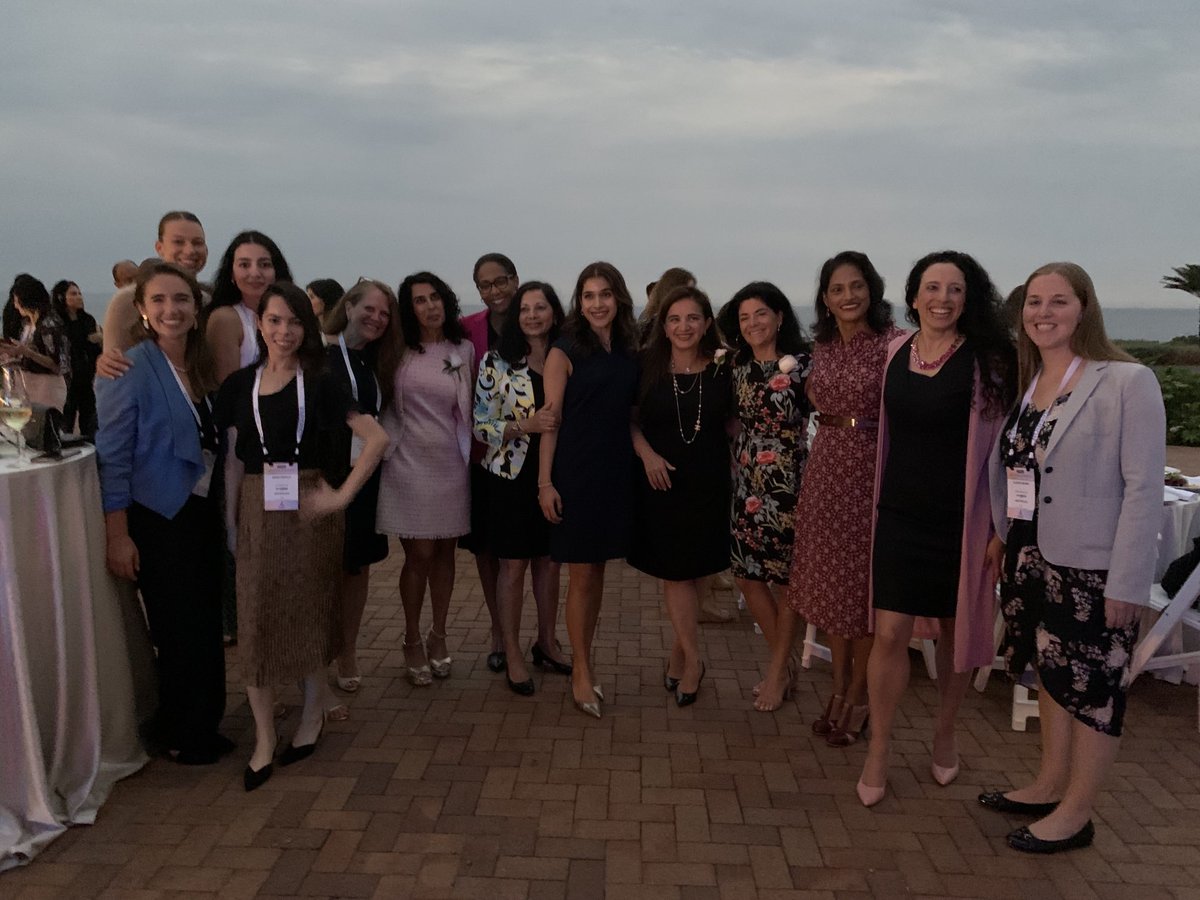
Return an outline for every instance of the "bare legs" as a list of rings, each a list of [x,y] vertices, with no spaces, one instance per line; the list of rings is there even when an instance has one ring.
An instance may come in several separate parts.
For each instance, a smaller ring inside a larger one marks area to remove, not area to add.
[[[255,748],[250,759],[250,767],[257,772],[272,762],[277,740],[274,712],[275,690],[271,687],[247,686],[246,691],[255,726]],[[315,743],[320,734],[329,693],[325,670],[321,668],[305,675],[302,682],[304,699],[300,722],[292,738],[292,743],[298,746]]]
[[[832,679],[832,696],[841,697],[847,706],[862,706],[867,702],[868,662],[874,640],[873,636],[851,639],[829,634],[828,638],[831,657]]]
[[[679,690],[684,693],[696,693],[702,673],[702,663],[700,657],[698,617],[699,597],[697,580],[663,582],[664,601],[675,635],[668,663],[667,674],[680,680]]]
[[[769,657],[768,670],[765,678],[758,686],[755,708],[761,711],[772,711],[780,707],[790,686],[789,663],[798,628],[798,617],[785,600],[777,598],[771,585],[764,582],[738,578],[737,583],[756,622],[762,631],[768,647]]]
[[[559,582],[559,565],[545,556],[531,560],[499,559],[499,576],[497,582],[497,596],[503,644],[507,662],[507,675],[510,681],[517,683],[527,681],[529,674],[520,645],[520,629],[523,601],[525,572],[528,565],[532,568],[532,586],[538,613],[538,642],[544,652],[553,659],[560,661],[555,634],[558,606]]]
[[[337,671],[340,678],[349,678],[358,676],[357,655],[357,641],[368,593],[369,581],[369,567],[364,566],[357,574],[343,574],[341,586],[341,601],[342,651],[337,660]]]
[[[595,682],[592,670],[591,648],[599,613],[603,589],[605,563],[568,563],[569,578],[566,605],[566,625],[572,649],[572,692],[576,704],[595,702],[596,698],[593,692]]]
[[[427,585],[431,597],[432,615],[432,630],[428,648],[435,658],[443,658],[448,655],[445,644],[446,622],[455,575],[454,556],[456,539],[423,539],[401,538],[405,559],[399,578],[399,587],[405,616],[406,642],[405,652],[406,663],[409,667],[427,665],[425,648],[420,641],[420,617]]]
[[[861,780],[867,787],[880,788],[886,785],[891,736],[896,712],[908,683],[910,671],[908,648],[913,633],[914,617],[886,610],[875,610],[875,644],[871,650],[867,670],[871,726],[871,737]],[[955,673],[953,665],[955,619],[941,619],[941,636],[938,642],[938,674],[939,708],[934,737],[934,762],[948,768],[958,763],[954,734],[955,722],[971,673]]]
[[[1037,777],[1030,786],[1006,793],[1010,799],[1031,803],[1061,802],[1055,811],[1029,826],[1034,836],[1044,840],[1062,840],[1078,832],[1091,817],[1096,798],[1119,749],[1120,738],[1098,732],[1076,719],[1052,699],[1044,689],[1038,692],[1039,718],[1042,740],[1041,764]]]
[[[484,596],[485,603],[489,612],[492,628],[492,636],[491,647],[492,651],[503,650],[505,645],[502,619],[503,615],[498,602],[498,580],[500,576],[501,562],[493,553],[478,553],[475,557],[476,566]]]

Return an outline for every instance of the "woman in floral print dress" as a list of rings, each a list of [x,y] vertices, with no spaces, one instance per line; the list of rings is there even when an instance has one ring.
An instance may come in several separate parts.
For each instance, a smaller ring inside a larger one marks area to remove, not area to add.
[[[756,709],[770,712],[780,707],[790,689],[789,657],[795,640],[796,614],[774,591],[788,582],[793,542],[793,513],[806,454],[805,421],[808,408],[803,388],[810,364],[809,348],[788,299],[777,286],[767,282],[754,282],[739,290],[720,312],[719,325],[734,350],[733,388],[734,400],[741,427],[734,444],[735,467],[732,509],[732,569],[740,589],[767,642],[771,658],[767,674],[757,689]]]

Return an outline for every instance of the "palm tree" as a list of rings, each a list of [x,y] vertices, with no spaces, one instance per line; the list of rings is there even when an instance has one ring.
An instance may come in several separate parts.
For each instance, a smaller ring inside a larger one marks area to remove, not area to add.
[[[1164,275],[1160,282],[1164,288],[1184,291],[1200,298],[1200,264],[1190,264],[1173,268],[1174,275]],[[1198,326],[1198,337],[1200,337],[1200,326]]]

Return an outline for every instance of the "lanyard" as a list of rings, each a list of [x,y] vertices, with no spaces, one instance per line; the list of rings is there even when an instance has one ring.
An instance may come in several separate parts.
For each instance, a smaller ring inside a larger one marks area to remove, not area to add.
[[[196,422],[199,429],[203,434],[203,426],[201,418],[175,367],[168,358],[167,361],[177,384],[186,402],[188,408]],[[212,410],[206,397],[203,401]]]
[[[1040,418],[1031,438],[1030,445],[1036,447],[1038,437],[1058,397],[1069,382],[1083,361],[1082,357],[1075,356],[1065,373],[1059,385],[1054,398],[1047,406]],[[1041,368],[1035,375],[1024,396],[1016,418],[1008,436],[1010,442],[1015,442],[1018,424],[1021,417],[1031,401],[1032,397],[1040,379]]]
[[[355,374],[352,368],[347,346],[344,339],[344,335],[339,332],[338,341],[346,370],[350,383],[353,399],[357,402],[359,399],[359,394],[357,382]],[[381,390],[377,376],[373,374],[375,380],[376,392],[376,408],[375,413],[379,413],[381,402]]]
[[[292,456],[293,460],[298,458],[300,445],[304,430],[306,417],[304,379],[304,375],[302,367],[298,365],[296,371],[297,409],[297,424],[295,445]],[[259,366],[256,371],[252,392],[252,405],[253,415],[263,452],[264,462],[269,458],[259,407],[259,391],[263,372],[266,364]]]

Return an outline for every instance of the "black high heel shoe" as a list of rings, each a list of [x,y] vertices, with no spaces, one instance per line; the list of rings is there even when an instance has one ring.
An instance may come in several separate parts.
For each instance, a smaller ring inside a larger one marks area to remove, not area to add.
[[[515,682],[506,676],[508,686],[512,692],[521,696],[532,696],[535,692],[535,684],[532,676],[521,682]]]
[[[697,682],[696,690],[692,692],[677,691],[676,696],[676,702],[678,707],[683,707],[691,705],[696,702],[700,687],[706,671],[706,666],[702,662],[702,668],[700,677]]]
[[[316,738],[311,743],[300,745],[292,743],[279,755],[278,760],[281,767],[285,767],[306,759],[313,754],[323,732],[324,724],[324,718]]]
[[[570,676],[573,672],[573,665],[557,661],[544,652],[539,643],[535,642],[531,648],[531,655],[533,664],[540,669],[547,669],[557,674],[566,675]]]
[[[664,669],[663,683],[667,692],[674,693],[678,690],[680,679],[669,674],[669,665],[668,668]]]
[[[269,780],[273,772],[273,762],[269,762],[260,769],[254,770],[248,763],[243,774],[244,791],[249,792],[256,790]],[[278,736],[271,755],[273,760],[278,744]]]

